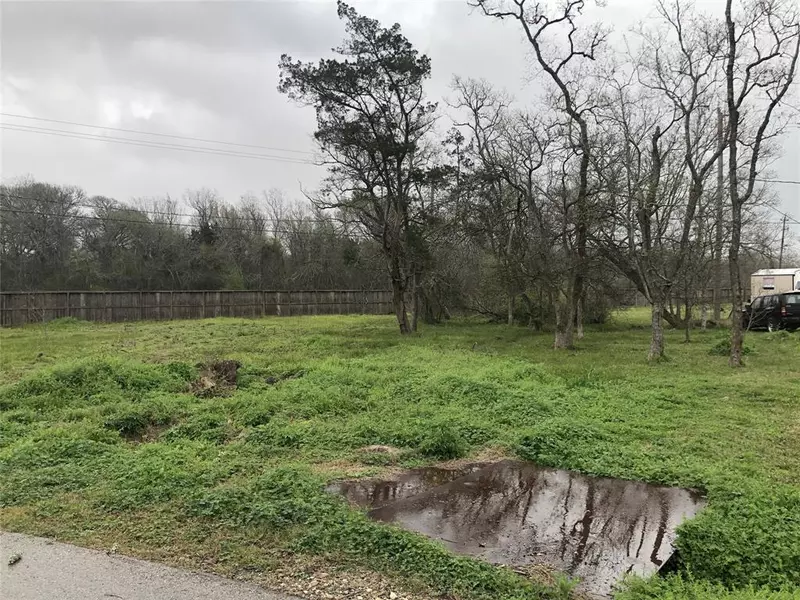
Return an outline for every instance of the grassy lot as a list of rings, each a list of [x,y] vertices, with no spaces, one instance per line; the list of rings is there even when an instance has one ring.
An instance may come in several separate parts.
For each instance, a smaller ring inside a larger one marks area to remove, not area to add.
[[[683,576],[634,583],[620,596],[628,600],[645,598],[796,599],[800,588],[800,334],[749,334],[747,368],[735,372],[715,349],[724,337],[721,332],[694,332],[691,344],[683,344],[681,332],[668,332],[668,361],[649,366],[644,359],[649,340],[646,314],[629,310],[589,333],[576,352],[552,352],[550,334],[467,321],[425,328],[415,337],[401,339],[390,317],[320,317],[98,325],[68,321],[0,332],[2,364],[0,395],[0,528],[54,536],[91,547],[118,547],[120,552],[228,573],[264,572],[298,560],[324,560],[326,565],[385,573],[412,589],[464,599],[564,598],[566,586],[532,583],[506,570],[454,555],[420,536],[375,523],[321,490],[330,478],[380,472],[383,458],[358,450],[373,443],[401,447],[400,465],[423,464],[490,451],[588,473],[700,488],[709,495],[709,508],[681,529],[679,543],[686,567]],[[238,390],[220,397],[196,396],[199,363],[222,358],[240,361]]]

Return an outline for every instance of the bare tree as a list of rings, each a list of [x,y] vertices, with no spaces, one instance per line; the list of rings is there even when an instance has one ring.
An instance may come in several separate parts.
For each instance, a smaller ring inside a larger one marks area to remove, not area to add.
[[[456,123],[466,134],[469,169],[461,181],[466,201],[463,225],[468,234],[489,251],[495,262],[499,282],[506,294],[507,323],[514,324],[515,298],[525,293],[532,276],[530,264],[533,238],[541,237],[541,207],[537,205],[537,183],[535,175],[542,166],[548,143],[546,128],[532,115],[510,110],[510,99],[504,94],[493,90],[487,82],[456,78],[453,85],[458,97],[451,105],[464,113],[464,120]]]
[[[796,3],[783,0],[746,0],[740,5],[738,14],[734,15],[734,0],[727,0],[725,9],[726,49],[725,68],[726,98],[729,126],[728,147],[728,190],[731,212],[731,238],[728,255],[732,292],[732,317],[730,366],[737,367],[742,366],[743,329],[740,317],[742,308],[742,287],[739,263],[741,245],[743,209],[753,198],[760,172],[763,168],[765,144],[782,132],[784,123],[780,118],[779,110],[796,74],[798,55],[800,51],[800,19]]]
[[[574,216],[574,243],[568,245],[571,260],[567,268],[567,276],[557,303],[554,348],[571,348],[574,343],[574,327],[577,317],[579,303],[583,296],[587,267],[587,247],[590,216],[590,200],[589,177],[592,148],[589,130],[594,99],[585,95],[585,63],[594,61],[596,54],[605,41],[605,34],[598,26],[580,33],[577,23],[585,5],[585,0],[568,0],[554,13],[548,14],[547,8],[541,3],[530,4],[525,0],[475,0],[474,5],[480,7],[487,16],[502,19],[512,18],[519,22],[534,52],[539,66],[556,87],[560,108],[567,117],[568,125],[567,130],[574,153],[579,161],[576,187],[564,205]],[[547,39],[553,35],[557,36],[557,41]]]
[[[613,65],[612,74],[607,77],[606,126],[613,130],[610,159],[598,165],[598,177],[607,181],[610,198],[607,211],[626,222],[627,231],[607,227],[599,232],[603,253],[630,279],[651,305],[651,342],[648,358],[655,361],[664,355],[663,318],[674,327],[684,326],[687,337],[693,320],[693,306],[702,299],[696,290],[709,273],[709,214],[713,214],[706,184],[723,150],[714,129],[714,110],[722,90],[722,40],[720,32],[708,18],[694,13],[680,0],[657,3],[660,22],[654,29],[641,31],[638,56],[629,56],[626,65]],[[621,170],[614,168],[613,160],[624,166]],[[619,243],[622,235],[628,236],[627,244]],[[622,184],[612,180],[620,177]]]

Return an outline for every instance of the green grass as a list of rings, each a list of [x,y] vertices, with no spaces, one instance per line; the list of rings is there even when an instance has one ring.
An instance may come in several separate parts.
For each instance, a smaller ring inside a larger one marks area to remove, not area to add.
[[[800,334],[748,334],[747,368],[732,371],[719,351],[722,331],[694,332],[691,344],[682,344],[683,332],[667,332],[669,360],[651,366],[645,359],[649,338],[646,312],[632,310],[591,331],[574,352],[553,352],[550,335],[466,321],[425,328],[414,337],[401,338],[389,317],[317,317],[249,320],[229,319],[125,325],[70,322],[0,331],[2,354],[0,398],[0,527],[94,545],[112,542],[131,554],[231,573],[272,568],[288,557],[322,556],[339,565],[358,565],[406,579],[410,585],[464,599],[564,597],[560,590],[529,582],[506,570],[452,554],[420,536],[376,523],[321,490],[334,477],[374,473],[382,468],[362,447],[381,443],[403,449],[395,460],[404,466],[472,455],[489,448],[546,464],[588,473],[698,488],[708,493],[709,508],[681,528],[678,543],[685,562],[682,576],[633,582],[623,595],[626,600],[650,598],[787,599],[800,594]],[[200,363],[224,357],[240,361],[238,390],[222,397],[197,397],[189,391]]]

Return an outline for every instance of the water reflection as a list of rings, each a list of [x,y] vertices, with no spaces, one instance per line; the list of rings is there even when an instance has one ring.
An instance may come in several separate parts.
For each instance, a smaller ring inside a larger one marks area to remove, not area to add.
[[[688,490],[655,486],[639,482],[600,478],[513,461],[504,461],[428,488],[425,492],[410,494],[416,484],[412,481],[395,488],[379,487],[371,501],[377,508],[368,513],[375,519],[398,524],[442,541],[454,551],[477,556],[491,562],[512,565],[546,563],[583,580],[582,590],[599,595],[608,594],[615,582],[628,572],[644,575],[651,574],[671,555],[676,526],[703,507],[702,498]],[[371,489],[365,489],[368,498]]]
[[[450,468],[429,467],[413,469],[400,474],[393,479],[380,480],[372,479],[365,479],[331,483],[325,490],[331,493],[344,496],[351,502],[365,508],[377,508],[396,501],[423,493],[483,468],[488,463],[472,463],[466,465]]]

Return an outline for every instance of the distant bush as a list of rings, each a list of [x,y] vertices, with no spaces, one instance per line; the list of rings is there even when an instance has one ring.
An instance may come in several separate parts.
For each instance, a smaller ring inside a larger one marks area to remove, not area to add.
[[[723,356],[729,356],[731,351],[730,337],[724,337],[717,342],[710,348],[708,352],[710,355]],[[744,355],[749,355],[752,351],[750,347],[744,344],[742,351]]]

